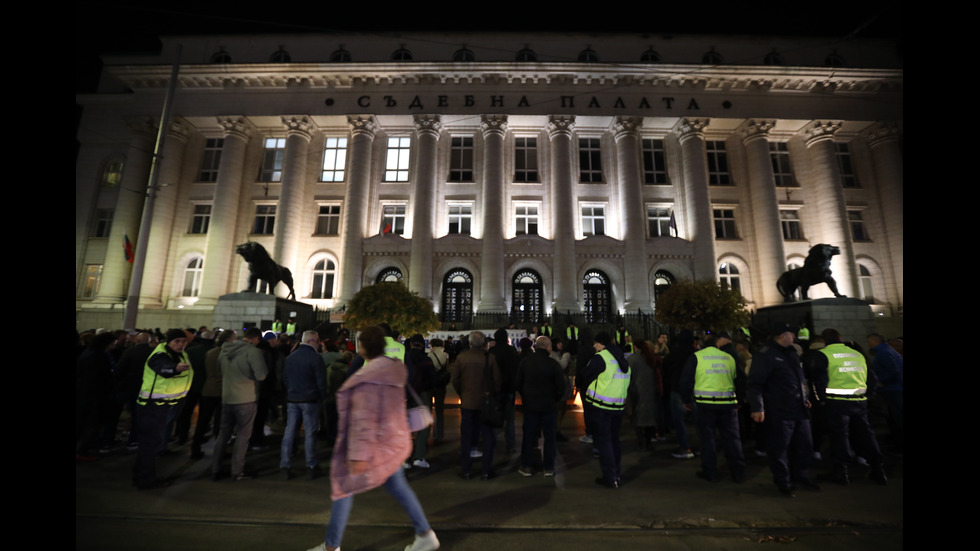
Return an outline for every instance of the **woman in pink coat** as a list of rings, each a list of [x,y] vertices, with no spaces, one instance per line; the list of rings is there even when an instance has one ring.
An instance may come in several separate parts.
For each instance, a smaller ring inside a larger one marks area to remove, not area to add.
[[[324,542],[308,551],[327,551],[339,548],[352,506],[354,495],[382,486],[398,501],[412,520],[416,535],[414,542],[405,551],[433,551],[439,548],[439,541],[430,527],[418,499],[408,484],[402,466],[413,449],[407,420],[405,395],[408,371],[401,361],[384,356],[385,332],[377,327],[368,327],[358,336],[359,352],[366,360],[365,365],[346,380],[337,393],[337,405],[339,414],[338,433],[331,464],[332,510]]]

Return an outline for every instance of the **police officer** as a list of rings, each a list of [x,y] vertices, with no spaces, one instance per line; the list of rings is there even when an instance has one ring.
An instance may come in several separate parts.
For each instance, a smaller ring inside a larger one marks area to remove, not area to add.
[[[814,385],[818,396],[826,408],[834,465],[830,480],[845,485],[849,483],[848,466],[853,460],[853,453],[850,444],[851,430],[858,450],[871,466],[870,478],[883,485],[888,483],[883,467],[883,459],[867,414],[867,398],[869,389],[877,387],[877,378],[873,371],[869,371],[863,354],[843,344],[839,331],[830,327],[821,333],[827,345],[813,356],[813,369]]]
[[[738,484],[744,481],[745,464],[738,427],[736,381],[740,376],[734,358],[716,347],[717,336],[709,335],[705,340],[705,347],[689,357],[682,373],[680,384],[681,394],[686,408],[690,410],[692,401],[696,403],[698,428],[701,445],[702,470],[697,472],[697,476],[712,482],[718,480],[715,432],[719,433],[725,449],[725,454],[733,480]]]
[[[589,383],[583,397],[593,408],[595,420],[594,442],[599,454],[600,464],[603,476],[596,479],[595,483],[612,488],[618,488],[621,483],[621,451],[619,435],[630,379],[629,368],[620,350],[613,345],[609,333],[602,332],[596,335],[594,346],[596,353],[583,370],[583,376]]]

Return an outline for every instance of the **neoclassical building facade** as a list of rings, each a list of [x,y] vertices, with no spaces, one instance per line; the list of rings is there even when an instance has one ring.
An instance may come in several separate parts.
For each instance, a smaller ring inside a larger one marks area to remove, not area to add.
[[[256,241],[293,274],[297,299],[326,308],[341,308],[362,286],[397,279],[433,303],[442,320],[463,322],[478,312],[507,312],[518,321],[534,323],[557,312],[583,312],[588,320],[607,321],[624,311],[655,311],[658,294],[680,279],[716,279],[738,288],[754,308],[780,303],[775,280],[819,242],[841,247],[831,266],[842,294],[866,299],[881,316],[903,315],[903,74],[899,57],[885,43],[798,47],[790,40],[628,36],[401,35],[396,38],[350,35],[165,38],[158,56],[107,58],[100,92],[82,97],[76,168],[76,320],[119,320],[134,276],[126,248],[149,223],[146,263],[139,290],[140,311],[164,320],[205,319],[222,295],[246,288],[249,270],[234,246]],[[180,65],[169,120],[158,132],[179,45]],[[144,214],[150,169],[158,173],[152,208]],[[810,297],[830,295],[822,285]]]

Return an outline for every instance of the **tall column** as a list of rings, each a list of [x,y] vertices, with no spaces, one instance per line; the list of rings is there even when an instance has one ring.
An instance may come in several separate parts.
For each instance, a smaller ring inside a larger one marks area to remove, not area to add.
[[[640,144],[638,130],[642,125],[642,117],[618,117],[613,126],[617,157],[620,205],[623,223],[625,294],[625,311],[644,310],[649,312],[651,305],[647,269],[645,209],[642,198],[642,183],[640,163]]]
[[[687,236],[693,242],[695,253],[693,270],[695,281],[707,280],[716,281],[718,276],[718,268],[715,245],[713,211],[709,193],[705,142],[702,130],[711,122],[707,119],[680,119],[673,129],[678,134],[682,152],[685,202],[683,208]]]
[[[548,129],[553,151],[552,160],[552,233],[554,240],[554,257],[553,264],[555,280],[555,294],[553,310],[580,312],[581,308],[579,296],[575,247],[575,182],[572,166],[575,150],[572,140],[575,116],[556,115],[549,118]]]
[[[783,300],[776,286],[777,279],[786,271],[786,263],[774,176],[767,137],[775,122],[770,120],[748,120],[740,128],[746,153],[749,183],[748,187],[751,207],[751,216],[759,266],[758,287],[762,292],[761,306],[777,304]]]
[[[235,256],[235,238],[238,221],[239,200],[243,184],[244,164],[249,137],[254,128],[247,118],[238,116],[218,117],[217,122],[224,130],[224,143],[220,160],[206,244],[205,260],[202,275],[202,286],[198,305],[207,306],[216,304],[218,297],[229,291],[229,276]],[[248,224],[249,220],[243,222]]]
[[[148,117],[127,121],[129,128],[132,132],[122,181],[119,188],[103,268],[103,272],[99,289],[93,303],[122,303],[126,298],[132,266],[125,258],[124,242],[127,235],[135,248],[145,200],[155,136],[154,121]]]
[[[886,280],[894,281],[894,287],[888,290],[888,296],[895,296],[897,300],[897,313],[903,316],[904,304],[904,255],[903,206],[904,202],[903,159],[899,144],[901,129],[894,123],[884,124],[880,123],[868,129],[865,134],[870,146],[884,230],[884,238],[888,259],[883,264],[888,273]],[[889,282],[885,284],[891,286]]]
[[[301,224],[304,209],[307,205],[306,196],[306,168],[311,134],[317,130],[314,122],[307,116],[282,116],[282,122],[287,128],[282,183],[276,217],[274,244],[274,252],[270,253],[280,264],[290,269],[294,275],[297,271],[297,255],[301,238]]]
[[[835,132],[841,127],[840,122],[820,121],[813,121],[803,131],[813,173],[814,191],[807,196],[814,198],[820,225],[819,235],[814,235],[818,239],[811,244],[825,243],[837,246],[841,249],[841,255],[832,259],[832,272],[840,293],[849,296],[857,296],[858,284],[854,248],[850,234],[843,188],[833,140]]]
[[[436,177],[439,132],[442,128],[439,115],[416,115],[414,119],[417,135],[418,149],[415,194],[412,201],[413,209],[413,220],[410,259],[409,289],[424,298],[432,300],[433,247]]]
[[[368,201],[371,184],[371,167],[373,142],[378,125],[373,116],[369,115],[348,116],[348,124],[351,128],[350,155],[350,166],[343,210],[343,259],[339,268],[341,273],[339,303],[343,304],[350,301],[360,288],[363,268],[363,240],[366,236],[366,232],[369,209]]]
[[[504,141],[507,129],[507,115],[483,115],[481,124],[484,140],[484,148],[482,226],[481,285],[481,295],[477,311],[488,312],[506,312],[504,289],[504,221],[506,217],[504,211],[504,196],[505,184],[503,168],[505,164]]]
[[[178,277],[182,272],[182,266],[168,266],[169,253],[178,200],[181,195],[180,182],[188,131],[187,123],[176,117],[171,122],[161,155],[159,181],[160,186],[155,190],[156,196],[154,203],[152,221],[140,295],[140,306],[159,307],[163,305],[163,280],[169,271]]]

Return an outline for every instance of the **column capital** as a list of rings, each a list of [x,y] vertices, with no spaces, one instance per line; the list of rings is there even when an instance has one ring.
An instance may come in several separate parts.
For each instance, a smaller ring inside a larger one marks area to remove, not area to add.
[[[481,115],[481,127],[484,138],[494,135],[504,136],[508,128],[508,119],[507,115]]]
[[[614,138],[616,142],[627,136],[636,137],[640,128],[642,127],[643,121],[643,117],[629,117],[621,116],[614,119],[612,126],[614,134]]]
[[[185,120],[180,117],[175,117],[171,119],[168,129],[168,138],[176,139],[183,143],[187,142],[190,129],[190,125]]]
[[[131,117],[126,117],[125,121],[126,125],[133,133],[138,134],[155,135],[157,127],[153,118],[148,116],[133,116]]]
[[[315,122],[307,115],[293,115],[289,116],[285,115],[281,117],[283,125],[287,128],[286,136],[290,137],[294,135],[303,137],[308,141],[311,139],[312,135],[317,129]]]
[[[841,121],[813,121],[806,126],[802,131],[807,148],[821,141],[833,139],[835,134],[841,127]]]
[[[752,119],[747,120],[739,127],[738,131],[742,138],[744,144],[759,139],[766,139],[769,133],[775,125],[776,120]]]
[[[550,140],[562,135],[570,137],[575,125],[575,115],[553,115],[549,117],[549,121],[547,126]]]
[[[861,133],[867,140],[870,146],[874,148],[884,142],[897,140],[902,133],[901,129],[897,123],[891,122],[880,122],[871,126]]]
[[[442,127],[440,115],[413,115],[414,125],[419,136],[428,135],[438,139]]]
[[[681,118],[674,126],[674,131],[678,133],[680,142],[683,142],[693,137],[703,138],[703,131],[710,123],[710,119]]]
[[[217,124],[223,128],[225,136],[235,136],[246,142],[250,135],[254,130],[252,123],[244,116],[219,116],[217,119]]]
[[[372,139],[374,138],[379,126],[373,115],[350,115],[346,118],[352,134],[355,136],[361,134],[366,135]]]

